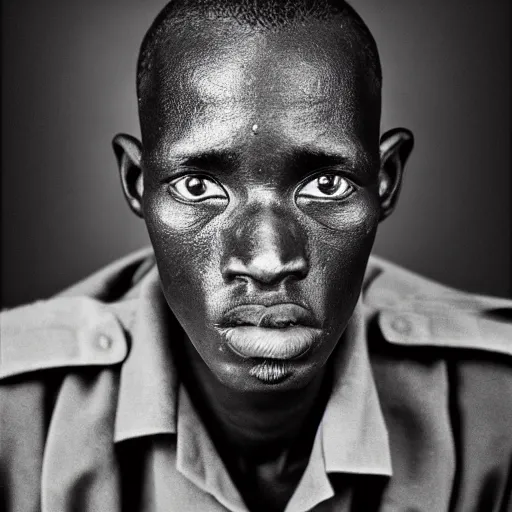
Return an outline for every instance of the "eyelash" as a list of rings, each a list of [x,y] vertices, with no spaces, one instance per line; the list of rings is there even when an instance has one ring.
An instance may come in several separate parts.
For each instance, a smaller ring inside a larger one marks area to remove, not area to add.
[[[341,177],[351,184],[355,186],[359,186],[360,184],[358,179],[354,172],[351,171],[350,168],[340,168],[327,167],[318,169],[304,177],[299,183],[297,187],[298,188],[311,181],[321,176],[328,175],[340,176]]]
[[[341,171],[337,169],[327,168],[323,168],[303,178],[294,188],[295,189],[294,196],[296,198],[300,191],[309,183],[322,176],[328,175],[339,176],[345,180],[352,189],[343,199],[349,196],[357,189],[358,185],[356,178],[347,177],[347,171],[345,170]],[[229,198],[228,190],[215,178],[201,170],[197,169],[188,169],[179,171],[171,177],[164,180],[165,188],[169,188],[173,182],[177,181],[181,178],[188,176],[201,178],[210,180],[216,184],[225,191]]]

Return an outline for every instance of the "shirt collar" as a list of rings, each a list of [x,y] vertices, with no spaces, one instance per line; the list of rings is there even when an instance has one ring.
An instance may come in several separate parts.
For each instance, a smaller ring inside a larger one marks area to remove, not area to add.
[[[176,433],[177,413],[176,403],[177,374],[168,341],[172,337],[165,320],[168,316],[168,307],[160,287],[159,275],[156,266],[143,278],[140,286],[138,296],[124,304],[125,310],[134,313],[133,318],[125,314],[122,320],[131,338],[130,352],[121,369],[119,396],[115,424],[114,441],[118,442],[133,438],[157,434]],[[124,310],[119,315],[123,316]]]
[[[342,338],[346,352],[339,350],[335,353],[333,387],[321,424],[322,428],[323,451],[326,471],[367,474],[392,475],[389,439],[373,376],[368,354],[363,304],[360,299]]]
[[[363,304],[359,301],[343,337],[348,346],[335,352],[333,389],[325,410],[312,454],[319,454],[323,456],[325,472],[339,472],[369,474],[391,475],[391,460],[388,436],[375,385],[368,356]],[[130,353],[121,370],[119,398],[115,426],[115,442],[139,437],[165,433],[177,434],[178,417],[177,410],[178,387],[177,374],[169,344],[171,337],[166,321],[169,310],[161,289],[157,270],[155,266],[143,279],[138,297],[130,300],[126,307],[131,311],[135,310],[134,317],[125,321],[125,327],[131,335],[132,343]],[[303,478],[315,478],[306,470]],[[313,461],[309,466],[313,467],[318,461]]]

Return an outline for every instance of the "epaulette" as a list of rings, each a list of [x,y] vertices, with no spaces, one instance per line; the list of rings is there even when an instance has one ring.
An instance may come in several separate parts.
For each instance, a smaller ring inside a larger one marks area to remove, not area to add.
[[[0,380],[25,373],[54,368],[96,366],[109,366],[119,364],[127,357],[128,345],[122,325],[111,307],[96,300],[86,297],[72,297],[51,299],[5,311],[0,314]]]
[[[508,299],[471,294],[446,287],[389,263],[378,258],[372,258],[372,277],[366,288],[363,298],[366,307],[375,313],[379,327],[384,339],[391,344],[412,347],[441,347],[459,349],[476,350],[512,356],[512,301]]]

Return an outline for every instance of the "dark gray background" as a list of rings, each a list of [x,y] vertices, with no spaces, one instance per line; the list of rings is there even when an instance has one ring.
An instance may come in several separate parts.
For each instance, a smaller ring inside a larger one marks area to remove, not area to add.
[[[123,199],[109,141],[117,131],[138,134],[134,75],[137,52],[143,34],[164,2],[153,0],[97,0],[77,1],[3,0],[2,157],[2,291],[4,307],[50,295],[119,256],[148,243],[144,225],[130,213]],[[374,252],[447,284],[481,293],[506,296],[511,293],[510,124],[510,0],[430,0],[352,0],[373,31],[380,48],[384,72],[384,105],[383,130],[399,125],[412,128],[418,142],[408,167],[399,209],[382,225]]]

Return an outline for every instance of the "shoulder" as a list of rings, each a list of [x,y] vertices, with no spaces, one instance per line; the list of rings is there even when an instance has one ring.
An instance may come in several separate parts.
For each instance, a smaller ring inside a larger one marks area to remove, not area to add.
[[[414,394],[416,402],[423,403],[428,393],[447,398],[450,407],[469,436],[480,436],[484,431],[488,440],[506,438],[507,447],[512,451],[512,300],[473,294],[447,287],[377,258],[372,258],[362,299],[367,313],[370,352],[375,361],[380,361],[392,394],[402,371],[410,393]]]
[[[94,366],[112,366],[120,363],[127,357],[128,349],[126,327],[134,313],[134,295],[141,278],[154,263],[151,250],[143,250],[115,262],[52,298],[0,312],[0,379],[4,380],[25,374],[60,368],[74,368]]]
[[[118,397],[121,366],[129,352],[129,329],[135,309],[138,282],[148,258],[140,253],[114,263],[55,297],[5,311],[0,314],[0,415],[2,426],[0,430],[0,501],[36,510],[40,508],[40,489],[48,486],[45,475],[55,475],[56,467],[70,482],[78,468],[84,472],[84,464],[93,461],[90,471],[97,472],[99,465],[107,467],[113,447],[115,411]],[[77,466],[75,457],[69,457],[70,452],[84,455]],[[88,446],[94,447],[94,457],[87,457]]]
[[[400,374],[414,401],[423,405],[434,395],[438,403],[446,403],[470,446],[484,446],[484,437],[488,442],[488,454],[500,443],[504,453],[512,455],[512,300],[473,294],[447,287],[377,258],[372,258],[363,295],[363,303],[368,315],[370,352],[375,360],[381,361],[391,393],[396,393]],[[439,406],[431,403],[433,412]]]
[[[101,365],[106,366],[120,363],[127,355],[127,345],[122,326],[111,309],[98,301],[88,297],[70,297],[50,299],[0,313],[0,378],[3,379],[33,372],[55,368]]]
[[[4,481],[9,481],[15,495],[33,496],[33,483],[39,481],[47,442],[52,443],[73,426],[75,438],[87,428],[94,435],[111,431],[113,410],[117,401],[120,369],[129,352],[129,333],[136,307],[137,286],[152,258],[147,251],[114,263],[55,297],[19,307],[0,313],[0,418],[4,419],[0,433],[0,460],[7,473],[1,477],[0,489]]]
[[[456,350],[461,354],[479,352],[483,355],[494,355],[508,363],[512,363],[512,300],[469,293],[442,285],[377,257],[372,257],[368,266],[367,279],[363,293],[363,302],[370,314],[374,316],[385,341],[392,345],[414,348],[425,347]]]
[[[510,498],[510,466],[512,457],[512,300],[472,294],[447,287],[377,258],[371,258],[363,294],[363,305],[366,312],[369,350],[381,407],[385,416],[393,450],[395,479],[406,482],[410,477],[410,454],[414,454],[416,476],[431,462],[432,471],[423,473],[439,476],[438,487],[443,481],[453,479],[452,499],[454,510],[499,510]]]

